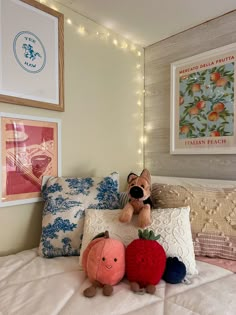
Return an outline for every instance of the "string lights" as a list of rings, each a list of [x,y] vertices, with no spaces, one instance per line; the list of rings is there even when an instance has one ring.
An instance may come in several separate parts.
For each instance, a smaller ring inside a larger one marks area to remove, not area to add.
[[[137,62],[135,66],[136,78],[137,84],[138,82],[139,87],[144,85],[144,80],[142,62],[142,53],[133,43],[123,39],[121,40],[113,36],[109,31],[105,29],[101,31],[90,31],[83,25],[78,25],[74,23],[70,16],[64,14],[65,20],[68,25],[75,28],[79,36],[86,37],[94,37],[103,41],[110,42],[113,46],[126,52],[132,53],[137,58]],[[143,88],[136,91],[137,99],[137,112],[134,116],[140,123],[141,136],[139,140],[139,145],[138,152],[139,160],[136,165],[142,170],[143,164],[143,151],[144,146],[147,141],[147,137],[143,135],[145,134],[143,129],[148,130],[144,127],[144,114],[143,116],[144,107],[142,106],[144,103],[145,90]],[[46,5],[54,10],[59,11],[55,3],[57,3],[60,5],[64,5],[55,1],[49,0],[37,0],[42,4]]]

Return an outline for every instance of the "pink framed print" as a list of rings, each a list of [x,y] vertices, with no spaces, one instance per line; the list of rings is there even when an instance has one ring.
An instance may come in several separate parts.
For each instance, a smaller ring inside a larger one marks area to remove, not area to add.
[[[1,129],[1,192],[0,207],[36,202],[41,200],[41,187],[43,176],[60,176],[61,172],[61,120],[48,118],[4,113],[0,113]]]
[[[236,113],[235,99],[236,47],[236,43],[228,45],[209,51],[175,62],[171,64],[171,121],[170,154],[236,154],[236,123],[234,118]]]

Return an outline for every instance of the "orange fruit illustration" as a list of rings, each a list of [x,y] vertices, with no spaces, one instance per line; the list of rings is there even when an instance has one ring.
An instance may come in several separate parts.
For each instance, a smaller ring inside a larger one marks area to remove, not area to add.
[[[208,119],[211,121],[217,121],[219,118],[219,114],[216,112],[215,111],[211,112],[208,116]]]
[[[228,80],[226,77],[223,77],[219,79],[216,81],[216,86],[219,87],[223,87],[227,84]]]
[[[180,133],[183,134],[187,134],[188,133],[190,129],[189,130],[189,126],[185,125],[180,128]]]
[[[196,84],[193,84],[191,88],[192,92],[199,92],[201,88],[201,85],[198,83],[194,83]]]
[[[220,136],[220,132],[215,130],[216,131],[212,131],[210,134],[211,137],[216,137]]]
[[[202,100],[196,103],[196,107],[199,109],[201,109],[205,108],[205,101]]]
[[[184,97],[183,96],[179,96],[179,105],[182,105],[184,102]]]
[[[225,109],[225,105],[223,103],[219,102],[213,105],[213,111],[218,113],[223,111]]]
[[[191,115],[197,115],[199,112],[198,108],[194,106],[195,107],[191,107],[188,112],[190,116]]]
[[[215,82],[220,79],[221,75],[220,77],[220,73],[216,72],[212,73],[210,76],[210,80]]]

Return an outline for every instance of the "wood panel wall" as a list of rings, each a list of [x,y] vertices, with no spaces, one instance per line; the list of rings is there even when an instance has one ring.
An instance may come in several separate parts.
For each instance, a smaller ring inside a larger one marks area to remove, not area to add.
[[[147,139],[144,148],[144,163],[153,175],[189,177],[201,178],[224,179],[231,179],[236,180],[236,155],[229,154],[221,155],[203,154],[205,155],[170,155],[169,151],[170,145],[170,64],[175,61],[179,60],[219,47],[236,42],[236,10],[227,14],[207,22],[152,45],[145,48],[145,89],[144,130]]]

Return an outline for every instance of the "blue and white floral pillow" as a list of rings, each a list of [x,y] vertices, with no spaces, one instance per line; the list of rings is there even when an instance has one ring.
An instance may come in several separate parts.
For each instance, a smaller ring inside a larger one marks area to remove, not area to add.
[[[42,230],[41,238],[39,248],[39,255],[45,257],[68,256],[79,255],[83,232],[85,209],[89,208],[98,209],[119,209],[119,174],[115,172],[106,177],[91,177],[83,178],[61,177],[50,177],[42,188],[42,195],[45,202],[43,211]]]

